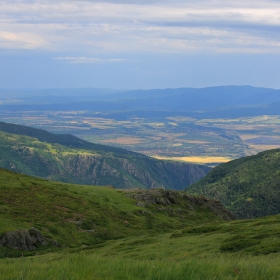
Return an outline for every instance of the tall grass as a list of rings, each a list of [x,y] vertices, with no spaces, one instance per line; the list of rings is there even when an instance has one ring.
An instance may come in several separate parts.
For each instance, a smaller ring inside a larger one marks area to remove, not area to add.
[[[253,256],[209,255],[206,257],[195,257],[183,259],[179,261],[169,260],[138,260],[125,258],[109,257],[103,257],[96,254],[87,254],[83,252],[68,255],[54,254],[25,258],[0,260],[1,279],[6,280],[15,279],[19,280],[57,279],[61,280],[92,279],[96,280],[100,279],[105,280],[145,279],[150,280],[178,280],[219,279],[223,280],[232,279],[243,279],[250,280],[263,279],[268,280],[279,279],[280,268],[279,263],[279,255],[274,255],[254,257]]]

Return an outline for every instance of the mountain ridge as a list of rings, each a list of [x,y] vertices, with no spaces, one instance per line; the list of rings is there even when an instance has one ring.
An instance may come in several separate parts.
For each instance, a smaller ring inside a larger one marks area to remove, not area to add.
[[[144,109],[148,110],[152,109],[184,111],[216,110],[230,106],[258,106],[280,101],[280,91],[275,89],[254,87],[250,86],[216,86],[218,87],[194,88],[158,89],[125,91],[102,96],[99,93],[100,99],[94,99],[95,93],[92,97],[88,94],[84,96],[83,101],[79,100],[75,100],[71,101],[71,95],[66,99],[56,98],[61,101],[57,102],[54,97],[52,103],[42,104],[41,102],[45,101],[38,98],[38,104],[30,104],[27,99],[23,104],[12,104],[8,105],[2,104],[1,107],[4,110],[51,110],[55,111],[68,110],[94,110],[106,112],[111,111],[119,111]]]
[[[206,175],[210,168],[206,166],[167,161],[161,161],[143,155],[118,148],[102,145],[90,143],[71,135],[63,135],[53,134],[45,131],[18,125],[6,124],[2,122],[0,125],[0,149],[1,153],[0,166],[4,168],[29,175],[40,177],[51,180],[73,183],[100,185],[112,185],[117,188],[156,188],[183,189],[190,184]],[[2,131],[16,132],[17,134]]]

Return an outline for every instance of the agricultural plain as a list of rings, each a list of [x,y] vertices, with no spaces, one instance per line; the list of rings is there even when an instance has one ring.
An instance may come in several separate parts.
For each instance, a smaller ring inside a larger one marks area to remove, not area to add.
[[[93,89],[53,90],[14,91],[8,93],[4,90],[0,90],[1,111],[0,119],[5,122],[21,124],[47,130],[56,133],[68,133],[91,142],[115,146],[142,153],[148,156],[174,158],[189,157],[197,162],[194,157],[219,157],[227,159],[234,159],[249,155],[255,154],[261,151],[280,147],[280,118],[279,114],[280,96],[278,90],[245,86],[226,86],[198,89],[190,88],[124,91],[107,92],[103,90]],[[209,164],[217,164],[222,161],[215,161]]]
[[[107,118],[91,112],[72,111],[68,112],[63,111],[29,112],[24,111],[15,113],[11,112],[2,112],[1,117],[3,121],[22,124],[39,128],[58,133],[69,133],[90,142],[97,143],[119,147],[142,153],[149,156],[196,163],[202,163],[214,165],[247,155],[255,154],[261,151],[277,148],[280,146],[280,116],[266,116],[245,118],[225,119],[203,119],[184,117],[164,117],[159,119],[149,118],[129,118],[129,120],[121,120],[115,119],[109,116]]]

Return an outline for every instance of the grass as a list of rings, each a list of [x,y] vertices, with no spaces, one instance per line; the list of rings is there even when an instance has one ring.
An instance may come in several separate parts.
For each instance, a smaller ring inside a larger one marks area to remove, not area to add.
[[[106,247],[103,247],[101,251],[104,256],[118,256],[145,259],[148,255],[152,259],[166,259],[171,258],[178,261],[190,257],[198,257],[210,255],[229,255],[229,252],[233,256],[243,255],[252,256],[257,256],[273,254],[280,254],[280,244],[279,240],[280,232],[280,215],[252,220],[245,220],[226,222],[211,223],[206,225],[196,226],[190,226],[182,230],[178,230],[172,233],[159,234],[154,236],[146,236],[122,239],[112,243],[107,243]]]
[[[112,280],[119,279],[123,280],[128,279],[152,279],[173,280],[188,279],[192,280],[201,279],[244,279],[248,280],[263,279],[279,279],[280,268],[279,265],[280,255],[278,254],[259,256],[236,254],[210,253],[206,251],[196,255],[189,255],[187,246],[179,248],[174,246],[167,257],[157,256],[161,250],[156,247],[152,250],[156,252],[152,258],[147,254],[140,253],[136,251],[136,256],[112,255],[106,255],[102,254],[103,248],[86,250],[79,252],[70,251],[70,250],[58,253],[50,253],[42,256],[24,257],[13,259],[4,259],[0,260],[0,269],[3,280],[14,279],[26,279],[30,280],[37,279],[97,279]],[[180,258],[174,258],[173,251],[184,251]],[[140,248],[141,244],[133,244]]]
[[[0,169],[0,234],[13,230],[35,228],[41,230],[44,236],[58,241],[61,246],[70,247],[88,246],[109,240],[123,238],[129,236],[139,236],[145,234],[155,234],[161,232],[169,232],[175,229],[184,227],[188,224],[195,225],[222,219],[215,214],[211,208],[207,206],[203,207],[194,205],[190,202],[186,204],[184,198],[178,198],[178,203],[166,206],[160,205],[137,206],[135,200],[127,196],[127,192],[108,187],[74,185],[48,181],[23,175]],[[7,255],[5,251],[0,256],[4,257]],[[15,252],[16,257],[20,252]]]
[[[0,247],[0,262],[1,280],[20,279],[65,279],[69,280],[84,279],[110,280],[141,279],[161,280],[200,279],[247,279],[279,279],[280,267],[280,215],[248,220],[224,221],[204,207],[195,206],[192,210],[188,205],[178,204],[165,208],[161,205],[150,205],[145,208],[135,205],[135,201],[126,195],[135,191],[126,192],[107,187],[83,186],[57,183],[0,170],[1,179],[0,184],[0,233],[15,229],[35,227],[41,229],[45,236],[58,240],[64,247],[39,249],[31,252],[22,252]],[[94,228],[94,233],[85,230]],[[182,215],[178,214],[179,207]]]

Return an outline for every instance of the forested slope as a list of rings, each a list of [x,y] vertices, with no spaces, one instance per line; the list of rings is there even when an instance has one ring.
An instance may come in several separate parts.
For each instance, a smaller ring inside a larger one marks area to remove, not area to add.
[[[280,213],[280,148],[259,153],[256,155],[242,158],[220,165],[214,168],[206,177],[187,188],[187,192],[194,194],[198,194],[213,198],[220,200],[223,204],[239,218],[249,218],[258,217]]]

